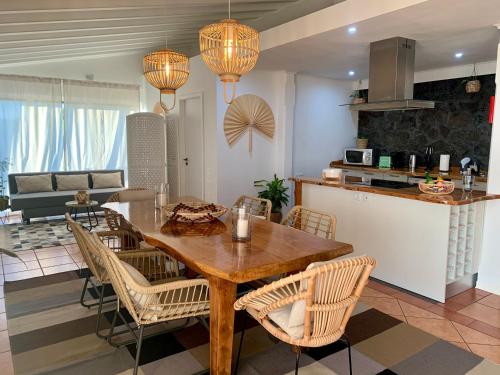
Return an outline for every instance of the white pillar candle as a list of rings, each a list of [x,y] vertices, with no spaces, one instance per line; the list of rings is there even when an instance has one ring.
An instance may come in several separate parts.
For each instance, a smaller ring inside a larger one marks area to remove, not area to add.
[[[441,154],[443,155],[440,155],[440,161],[439,170],[443,172],[447,172],[449,171],[449,167],[450,155],[445,154]]]
[[[237,234],[238,238],[246,238],[248,235],[248,220],[242,219],[238,219],[237,224]]]

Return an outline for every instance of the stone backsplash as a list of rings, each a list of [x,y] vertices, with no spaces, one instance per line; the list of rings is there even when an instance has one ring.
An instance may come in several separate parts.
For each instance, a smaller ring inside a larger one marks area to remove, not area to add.
[[[436,100],[436,109],[381,112],[359,112],[359,121],[358,136],[368,138],[368,147],[380,149],[382,153],[398,152],[402,151],[408,154],[415,153],[421,165],[426,146],[434,146],[435,162],[439,160],[439,154],[451,154],[450,165],[458,165],[463,156],[470,156],[478,160],[482,168],[487,168],[489,156],[491,133],[491,126],[488,122],[490,96],[495,95],[495,75],[483,75],[478,77],[482,86],[479,93],[467,94],[463,82],[465,78],[418,83],[414,87],[414,99]]]

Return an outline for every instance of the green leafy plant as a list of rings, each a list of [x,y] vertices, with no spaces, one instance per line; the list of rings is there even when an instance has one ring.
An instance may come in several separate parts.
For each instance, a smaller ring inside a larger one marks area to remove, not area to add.
[[[254,181],[254,186],[258,188],[263,188],[265,189],[258,192],[258,197],[264,199],[269,199],[272,204],[272,213],[280,213],[283,205],[287,205],[290,197],[287,191],[290,189],[284,185],[284,179],[278,179],[275,173],[273,180],[262,180]]]
[[[363,91],[364,90],[354,90],[350,96],[349,97],[354,99],[355,98],[365,98]]]

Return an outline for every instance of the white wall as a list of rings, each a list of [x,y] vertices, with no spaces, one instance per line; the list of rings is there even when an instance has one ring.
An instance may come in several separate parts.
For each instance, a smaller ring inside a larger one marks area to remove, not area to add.
[[[352,83],[348,81],[342,81],[299,74],[296,77],[296,97],[294,131],[293,175],[320,176],[323,168],[327,168],[331,161],[342,159],[344,148],[355,146],[358,127],[358,119],[357,112],[350,112],[347,107],[338,105],[348,103],[352,99],[348,98],[352,92]]]
[[[293,75],[283,71],[265,71],[255,70],[243,77],[237,85],[237,95],[252,94],[260,96],[270,105],[275,117],[276,129],[274,138],[270,139],[256,131],[253,132],[253,153],[248,152],[248,133],[231,146],[227,142],[223,129],[223,123],[227,105],[223,100],[223,90],[221,82],[217,83],[217,134],[218,156],[218,194],[219,202],[231,206],[241,194],[256,195],[256,189],[252,186],[255,180],[272,178],[275,172],[281,178],[286,178],[290,176],[291,169],[285,160],[290,159],[292,155],[285,155],[291,151],[289,133],[293,126],[291,117],[293,105]]]
[[[183,97],[195,94],[202,93],[204,106],[203,110],[204,132],[205,136],[204,143],[205,155],[204,153],[205,171],[204,192],[206,201],[218,201],[217,190],[218,179],[217,158],[218,151],[217,138],[217,114],[216,110],[218,103],[216,88],[216,77],[206,66],[199,55],[190,59],[190,75],[186,84],[177,91],[177,105],[171,113],[175,116],[179,114],[179,102]],[[147,91],[147,99],[148,107],[151,108],[158,100],[158,90],[155,89]],[[167,102],[172,98],[166,98]],[[185,156],[180,156],[181,159]]]
[[[456,65],[435,69],[420,71],[416,71],[414,74],[414,83],[428,82],[466,77],[471,77],[473,70],[473,64],[466,64],[464,65]],[[476,71],[477,75],[495,74],[497,62],[495,61],[476,62]],[[367,89],[369,85],[368,79],[363,79],[360,87],[358,81],[353,81],[352,86],[354,90],[361,88],[362,89]]]
[[[492,293],[500,294],[500,231],[499,227],[500,211],[500,200],[493,200],[486,203],[483,237],[483,243],[478,275],[478,287]],[[500,43],[498,46],[496,72],[496,94],[494,120],[492,127],[492,131],[488,177],[487,193],[491,194],[500,194],[500,93]]]

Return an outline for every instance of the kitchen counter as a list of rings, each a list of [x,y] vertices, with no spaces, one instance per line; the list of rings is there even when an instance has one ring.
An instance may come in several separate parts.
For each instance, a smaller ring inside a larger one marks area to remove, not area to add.
[[[345,173],[339,182],[327,181],[319,178],[301,177],[290,178],[295,182],[295,204],[329,213],[337,218],[336,231],[336,240],[353,244],[355,255],[367,254],[377,259],[377,266],[372,273],[373,277],[426,297],[442,302],[447,298],[473,286],[479,263],[486,200],[499,199],[500,195],[489,195],[482,191],[464,193],[460,187],[453,194],[442,196],[434,196],[421,193],[417,186],[407,187],[409,183],[376,178],[378,186],[356,185],[367,182],[374,183],[374,179],[352,175]],[[382,187],[387,181],[393,188]]]
[[[494,195],[481,191],[465,192],[461,189],[456,189],[452,194],[436,196],[420,192],[418,186],[398,189],[381,187],[368,186],[356,184],[361,179],[344,175],[340,181],[330,181],[319,178],[307,177],[293,177],[289,179],[295,182],[295,205],[301,204],[301,184],[311,184],[362,192],[384,195],[433,203],[458,206],[489,200],[500,199],[500,195]]]
[[[377,167],[368,166],[348,165],[343,164],[342,159],[337,161],[333,161],[329,164],[331,168],[338,168],[350,170],[355,171],[362,171],[370,173],[384,173],[389,174],[402,175],[410,177],[421,178],[425,176],[425,168],[418,168],[413,172],[408,170],[408,168],[401,168],[381,169]],[[459,168],[455,167],[452,167],[450,172],[442,177],[447,179],[458,180],[462,180],[462,176],[460,173]],[[486,174],[482,172],[482,175],[475,178],[476,182],[487,182],[487,178]],[[440,175],[438,168],[434,168],[430,173],[431,177],[435,178]]]

